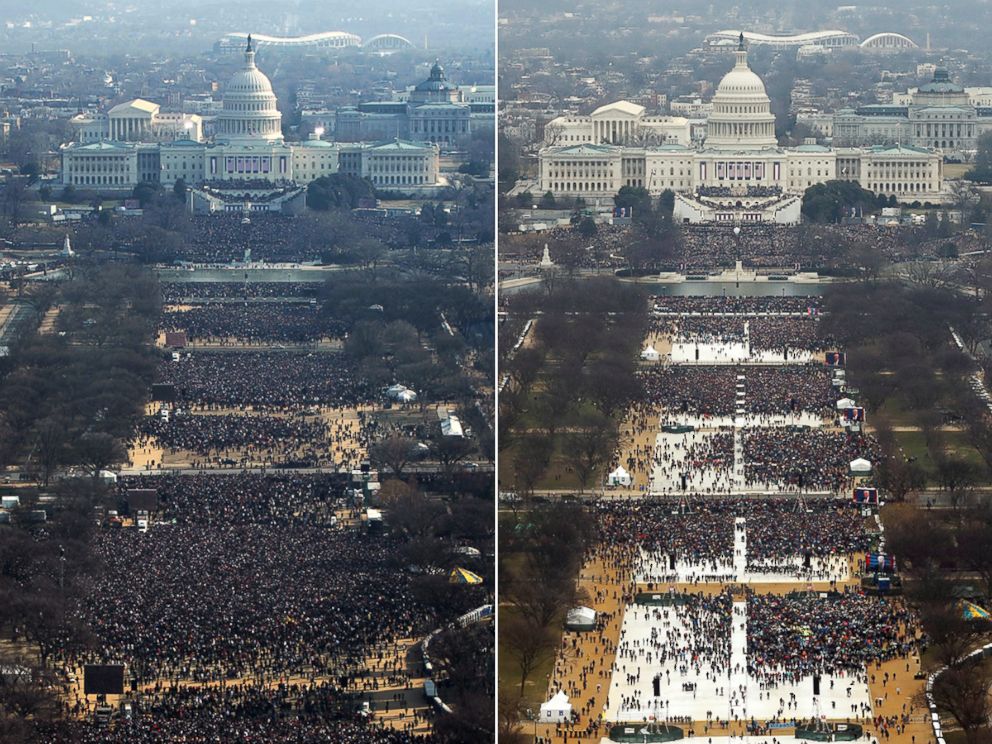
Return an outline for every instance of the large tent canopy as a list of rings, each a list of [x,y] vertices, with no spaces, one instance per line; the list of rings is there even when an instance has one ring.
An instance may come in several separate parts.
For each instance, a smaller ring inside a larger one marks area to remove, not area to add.
[[[592,630],[595,626],[597,614],[594,609],[584,606],[579,606],[568,611],[565,624],[566,629],[571,630]]]
[[[483,579],[473,572],[461,567],[456,567],[451,571],[448,582],[458,584],[476,585],[483,583]]]
[[[613,486],[627,486],[631,485],[632,481],[630,474],[621,466],[618,466],[614,471],[609,474],[608,479],[608,485]]]
[[[547,702],[540,705],[540,722],[560,722],[570,720],[572,712],[572,707],[567,696],[564,691],[560,691]]]
[[[850,464],[850,469],[852,473],[870,473],[872,469],[871,463],[867,460],[863,458],[854,459]]]

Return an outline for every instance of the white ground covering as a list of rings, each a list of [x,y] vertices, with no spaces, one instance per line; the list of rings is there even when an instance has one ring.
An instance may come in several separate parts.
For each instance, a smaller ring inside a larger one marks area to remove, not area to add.
[[[678,414],[663,415],[661,419],[661,425],[687,425],[707,429],[738,427],[779,427],[791,425],[801,425],[819,428],[823,425],[823,418],[817,414],[808,411],[804,411],[797,414],[776,414],[732,416],[709,416]]]
[[[681,648],[691,647],[694,641],[694,629],[670,611],[668,619],[651,619],[661,608],[629,605],[624,615],[619,644],[641,649],[637,659],[617,658],[612,673],[605,717],[611,721],[642,721],[656,712],[651,681],[657,673],[661,675],[661,697],[666,717],[685,716],[697,721],[706,720],[708,714],[715,718],[738,720],[752,718],[766,720],[777,717],[804,719],[820,713],[830,718],[842,718],[855,715],[851,706],[872,703],[867,684],[852,678],[823,676],[818,712],[814,705],[812,677],[803,678],[799,684],[783,684],[766,691],[758,679],[750,677],[747,671],[746,647],[747,627],[746,602],[734,602],[731,638],[731,657],[729,667],[714,674],[708,664],[697,668],[690,664],[682,671],[674,658],[661,665],[653,656],[651,662],[646,661],[654,629],[661,638],[673,632]],[[696,688],[688,692],[682,688],[685,683],[692,683]],[[632,684],[628,682],[628,675],[638,675]],[[631,705],[621,705],[624,698],[632,701]],[[792,707],[786,707],[794,695]]]
[[[802,555],[791,556],[785,561],[793,569],[785,572],[779,564],[766,571],[747,572],[747,540],[746,519],[736,518],[738,527],[735,531],[733,561],[709,563],[690,561],[676,556],[675,571],[671,571],[669,554],[641,551],[640,561],[635,571],[637,583],[692,583],[698,580],[703,582],[712,581],[723,583],[783,583],[801,581],[847,581],[850,577],[850,565],[848,556],[812,557],[810,570],[804,569]]]
[[[687,488],[690,492],[712,494],[730,492],[735,485],[728,471],[711,467],[697,467],[688,463],[687,457],[689,452],[695,444],[703,442],[714,436],[716,432],[701,432],[697,431],[683,434],[659,433],[656,439],[656,458],[651,477],[651,493],[681,493],[681,474],[687,474]]]
[[[810,744],[808,740],[802,740],[789,736],[771,734],[762,736],[716,736],[712,735],[688,737],[679,740],[679,744]],[[869,744],[878,744],[877,739],[873,736],[866,740],[859,740]],[[603,738],[599,744],[610,744],[611,739]]]
[[[672,342],[671,359],[674,364],[736,364],[744,362],[758,363],[805,364],[812,360],[814,356],[812,352],[806,350],[790,349],[787,355],[780,350],[753,350],[749,353],[747,343],[717,343],[699,342],[675,336]]]

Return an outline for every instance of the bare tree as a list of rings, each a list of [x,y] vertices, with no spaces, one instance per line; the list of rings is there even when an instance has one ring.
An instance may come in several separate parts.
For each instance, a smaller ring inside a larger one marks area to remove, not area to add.
[[[940,712],[952,716],[964,732],[967,744],[982,744],[990,740],[989,718],[992,713],[992,699],[989,695],[989,689],[992,684],[992,673],[981,664],[968,664],[947,669],[935,679],[932,691],[934,702]]]
[[[413,454],[413,444],[410,439],[398,434],[393,434],[375,443],[369,453],[372,460],[380,469],[384,466],[388,467],[396,478],[402,479],[403,471],[412,458]]]
[[[542,665],[553,659],[557,645],[555,637],[549,628],[536,622],[532,618],[511,614],[501,622],[500,632],[501,640],[507,649],[511,658],[515,661],[520,673],[519,690],[521,697],[531,674]]]

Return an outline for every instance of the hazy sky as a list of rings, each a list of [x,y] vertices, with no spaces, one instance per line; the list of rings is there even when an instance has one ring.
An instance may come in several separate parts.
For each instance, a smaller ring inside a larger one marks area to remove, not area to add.
[[[217,38],[230,31],[249,31],[279,35],[295,35],[328,31],[344,31],[367,37],[386,32],[405,36],[420,47],[426,37],[430,45],[442,48],[491,49],[494,45],[494,0],[367,0],[361,3],[342,0],[153,0],[32,0],[28,2],[0,1],[0,50],[25,51],[33,43],[40,47],[67,47],[74,51],[91,52],[102,49],[110,53],[171,48],[193,51],[209,49]]]

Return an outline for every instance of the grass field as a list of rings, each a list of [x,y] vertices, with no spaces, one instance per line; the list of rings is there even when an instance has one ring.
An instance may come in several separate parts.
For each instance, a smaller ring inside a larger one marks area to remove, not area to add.
[[[943,432],[942,437],[946,446],[945,453],[960,458],[972,464],[981,475],[981,481],[987,483],[990,479],[990,473],[983,457],[971,443],[967,432]],[[896,438],[903,450],[907,458],[914,458],[931,479],[936,477],[937,469],[933,456],[927,447],[923,433],[919,431],[903,431],[895,433]]]

